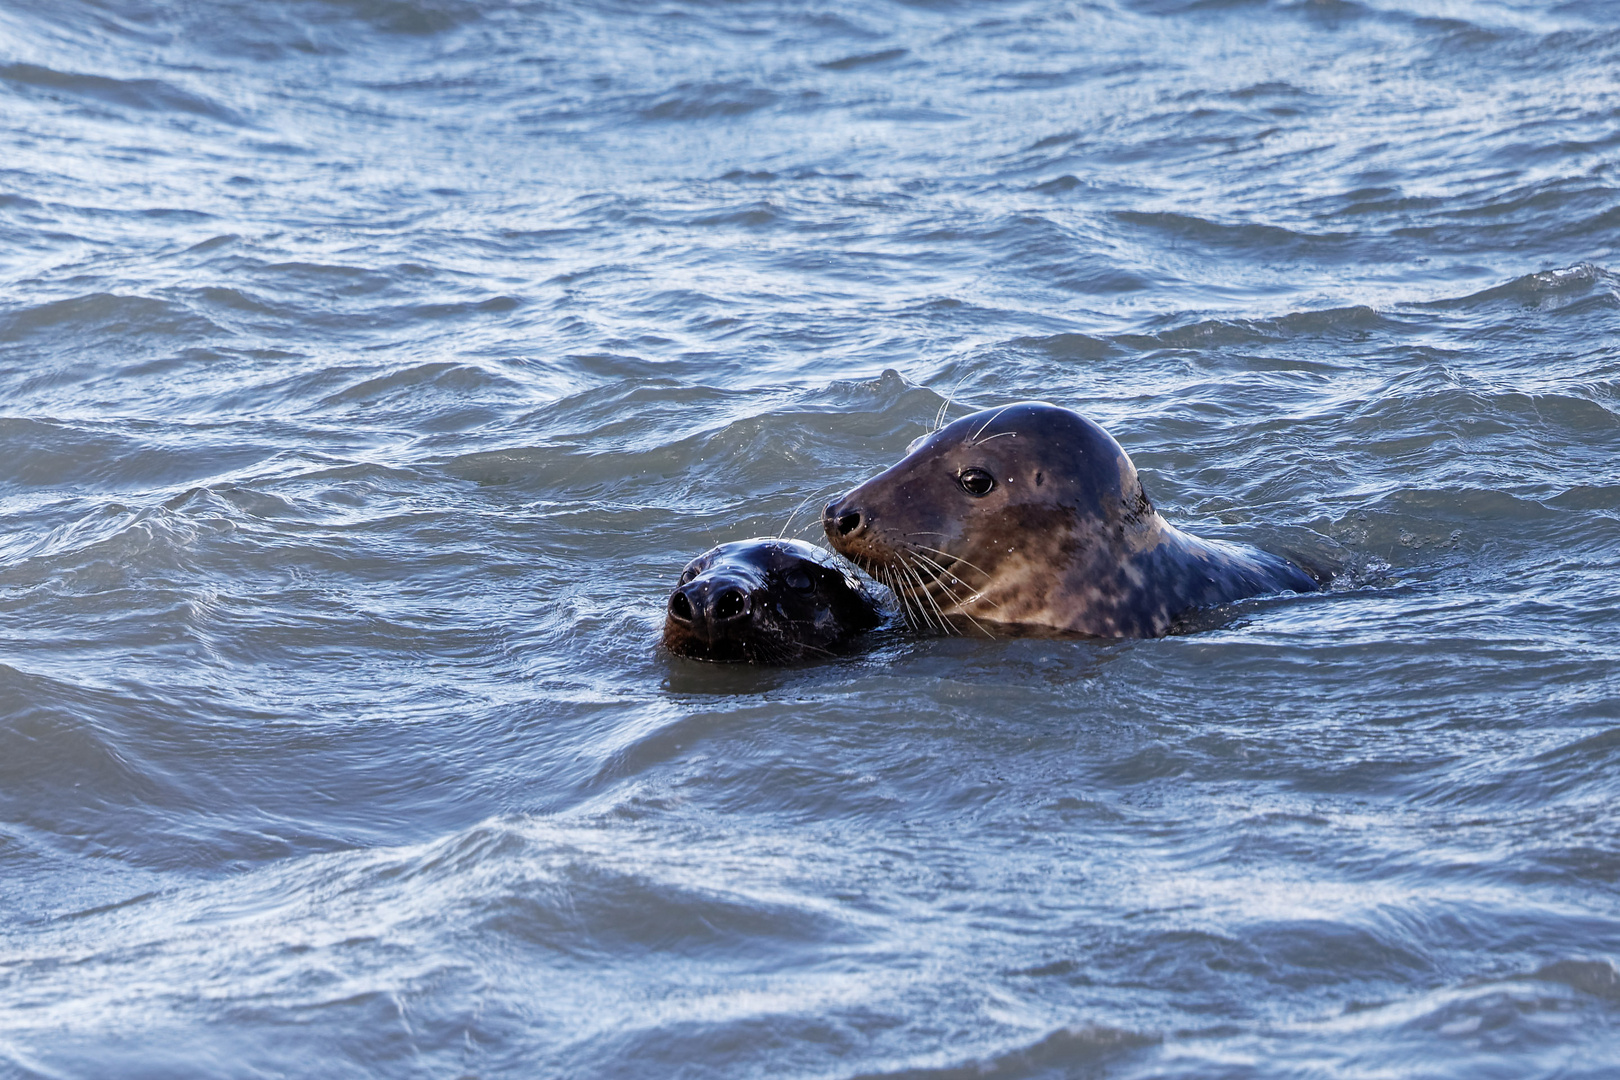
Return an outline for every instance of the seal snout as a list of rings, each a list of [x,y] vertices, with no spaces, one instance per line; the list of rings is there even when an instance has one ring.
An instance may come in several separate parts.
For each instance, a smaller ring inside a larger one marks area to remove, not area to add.
[[[698,628],[717,630],[749,615],[752,610],[751,590],[746,583],[724,577],[711,577],[704,575],[678,588],[672,593],[668,605],[669,616],[678,623]]]
[[[864,530],[867,523],[867,517],[860,508],[845,506],[843,500],[835,500],[825,508],[823,518],[824,528],[828,535],[833,538],[850,537]]]

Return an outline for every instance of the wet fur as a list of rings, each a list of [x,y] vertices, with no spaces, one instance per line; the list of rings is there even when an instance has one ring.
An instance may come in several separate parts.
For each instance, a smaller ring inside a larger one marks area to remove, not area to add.
[[[758,538],[719,545],[687,565],[667,605],[663,644],[674,654],[708,661],[783,664],[814,657],[837,655],[857,636],[882,622],[881,609],[872,589],[853,575],[834,554],[801,541],[776,538]],[[723,623],[677,617],[674,598],[686,590],[694,598],[711,588],[736,588],[748,593],[748,616]],[[794,587],[796,581],[809,581],[809,589]]]
[[[1102,428],[1070,410],[1043,403],[1023,403],[966,416],[916,443],[905,459],[826,507],[824,523],[834,548],[895,590],[913,626],[942,632],[990,628],[1059,631],[1113,639],[1164,635],[1185,612],[1267,593],[1317,590],[1320,583],[1290,561],[1246,545],[1203,540],[1174,528],[1154,510],[1127,455]],[[957,478],[970,469],[986,469],[997,486],[982,498],[966,492]],[[862,515],[859,527],[845,534],[837,522],[852,512]]]

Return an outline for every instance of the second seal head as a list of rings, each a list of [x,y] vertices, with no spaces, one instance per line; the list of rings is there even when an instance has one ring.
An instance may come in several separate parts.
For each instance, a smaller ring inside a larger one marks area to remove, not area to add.
[[[664,644],[673,653],[690,658],[724,662],[785,663],[837,653],[864,632],[878,626],[883,617],[876,595],[832,554],[801,541],[778,538],[758,538],[719,545],[688,563],[667,602]]]

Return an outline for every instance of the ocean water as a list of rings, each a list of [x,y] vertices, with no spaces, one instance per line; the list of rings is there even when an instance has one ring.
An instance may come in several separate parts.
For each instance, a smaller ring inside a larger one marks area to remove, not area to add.
[[[1620,1076],[1620,24],[1612,3],[1529,0],[986,0],[653,0],[0,0],[0,1077],[84,1077],[1499,1078]],[[893,462],[936,417],[1028,397],[1082,409],[1126,446],[1160,510],[1182,528],[1328,559],[1339,573],[1326,594],[1248,600],[1163,640],[1113,643],[878,635],[855,657],[777,670],[698,664],[658,650],[664,598],[686,560],[717,542],[782,531],[815,538],[819,503]]]

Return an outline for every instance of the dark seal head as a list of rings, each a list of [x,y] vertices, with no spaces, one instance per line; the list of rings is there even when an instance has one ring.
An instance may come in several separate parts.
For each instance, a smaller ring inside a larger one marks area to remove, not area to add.
[[[668,601],[663,643],[673,653],[692,658],[725,662],[788,663],[808,657],[832,655],[859,634],[880,624],[881,612],[873,592],[829,552],[799,540],[758,538],[719,545],[688,564]]]
[[[1171,527],[1151,506],[1130,458],[1104,429],[1071,410],[1032,401],[975,413],[917,441],[903,460],[826,506],[823,525],[835,548],[897,593],[913,626],[949,630],[967,623],[1066,632],[1112,638],[1162,636],[1183,613],[1265,593],[1317,590],[1319,582],[1290,561],[1245,545],[1202,540]]]

